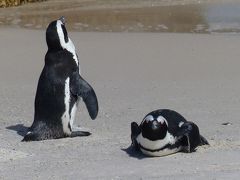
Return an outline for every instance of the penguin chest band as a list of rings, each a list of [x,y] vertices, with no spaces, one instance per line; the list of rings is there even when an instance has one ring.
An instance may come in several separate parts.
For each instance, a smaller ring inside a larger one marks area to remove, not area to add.
[[[154,156],[163,156],[174,153],[178,152],[181,148],[180,146],[174,146],[175,142],[176,144],[177,139],[168,132],[167,133],[164,139],[152,141],[148,139],[143,137],[141,133],[136,139],[139,144],[139,146],[142,152],[147,155]]]

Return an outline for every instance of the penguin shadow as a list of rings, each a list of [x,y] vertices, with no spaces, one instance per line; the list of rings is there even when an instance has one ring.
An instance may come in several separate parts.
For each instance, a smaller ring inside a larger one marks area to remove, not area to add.
[[[131,144],[129,147],[125,149],[120,149],[123,151],[128,154],[129,158],[130,157],[136,158],[140,160],[148,157],[144,155],[139,151],[137,151]]]
[[[6,129],[12,130],[17,132],[17,134],[23,137],[24,136],[25,136],[28,130],[28,127],[27,127],[22,124],[16,124],[18,125],[14,125],[6,127]]]

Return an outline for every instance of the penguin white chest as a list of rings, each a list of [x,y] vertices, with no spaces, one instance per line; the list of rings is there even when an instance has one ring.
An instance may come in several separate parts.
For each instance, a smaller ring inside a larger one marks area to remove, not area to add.
[[[64,102],[65,110],[63,114],[61,120],[62,118],[62,122],[63,128],[64,133],[69,134],[71,134],[71,131],[69,127],[70,119],[69,109],[70,107],[70,78],[68,77],[65,81],[64,96]]]
[[[142,152],[143,153],[150,156],[163,156],[175,153],[182,149],[180,148],[182,147],[177,147],[172,149],[166,148],[164,147],[169,144],[172,145],[177,142],[177,138],[173,136],[168,132],[167,133],[164,139],[158,140],[153,141],[143,137],[141,133],[136,139],[140,146],[140,149]]]

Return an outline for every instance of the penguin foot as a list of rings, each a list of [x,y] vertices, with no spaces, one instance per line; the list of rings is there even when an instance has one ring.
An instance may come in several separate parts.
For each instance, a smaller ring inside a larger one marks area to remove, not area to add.
[[[70,137],[74,137],[83,136],[87,136],[91,135],[91,133],[86,131],[72,131],[70,135]]]
[[[90,129],[88,128],[76,126],[75,126],[71,128],[73,132],[74,131],[79,131],[90,132]]]
[[[81,127],[72,127],[72,131],[70,135],[70,137],[84,136],[88,136],[92,134],[88,131],[91,131],[87,128]]]

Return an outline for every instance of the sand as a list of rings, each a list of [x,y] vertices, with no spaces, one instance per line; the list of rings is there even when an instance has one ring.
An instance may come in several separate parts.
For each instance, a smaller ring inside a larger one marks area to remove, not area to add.
[[[70,32],[70,36],[74,42],[79,56],[83,76],[94,88],[99,100],[100,111],[96,120],[91,121],[83,102],[79,108],[75,124],[91,129],[92,135],[88,137],[70,138],[25,143],[21,142],[26,129],[33,121],[33,107],[37,81],[43,66],[46,51],[45,34],[44,30],[29,30],[23,29],[1,28],[0,33],[0,83],[0,135],[1,139],[0,154],[0,179],[158,179],[239,179],[240,173],[240,133],[239,112],[240,100],[239,95],[240,39],[239,35],[223,34],[217,34],[205,35],[201,34],[137,33],[92,33]],[[168,108],[178,111],[187,119],[193,121],[199,126],[201,134],[207,138],[211,145],[199,147],[196,152],[189,154],[181,153],[159,158],[145,158],[141,156],[131,156],[126,151],[130,144],[130,125],[132,121],[140,122],[146,113],[159,108]],[[222,125],[222,123],[229,123],[229,125]]]

